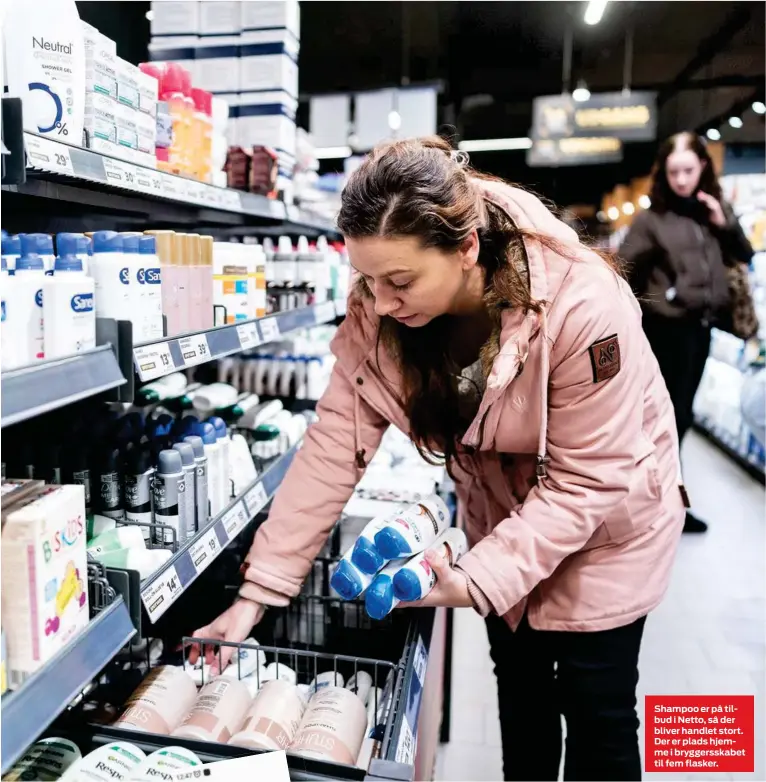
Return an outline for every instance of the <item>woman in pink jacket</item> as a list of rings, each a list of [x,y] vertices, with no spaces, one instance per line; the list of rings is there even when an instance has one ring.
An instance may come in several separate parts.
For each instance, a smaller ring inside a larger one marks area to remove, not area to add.
[[[636,780],[641,777],[636,706],[637,663],[645,618],[665,594],[685,514],[673,410],[655,359],[642,331],[640,310],[626,282],[608,261],[589,249],[533,195],[472,171],[441,138],[393,143],[375,150],[351,177],[343,193],[339,224],[358,277],[332,348],[337,360],[328,389],[317,407],[318,417],[254,539],[238,601],[196,636],[241,641],[269,606],[285,606],[298,590],[390,423],[409,433],[425,457],[445,459],[456,481],[460,520],[472,547],[454,570],[437,561],[438,585],[421,605],[473,608],[485,616],[498,681],[505,779],[557,779],[562,746],[560,715],[567,721],[566,779]]]

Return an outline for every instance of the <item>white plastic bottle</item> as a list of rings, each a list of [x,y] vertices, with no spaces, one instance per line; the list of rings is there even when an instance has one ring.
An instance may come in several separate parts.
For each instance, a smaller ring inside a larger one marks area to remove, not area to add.
[[[18,235],[4,235],[2,238],[2,258],[5,262],[8,272],[14,271],[17,259],[21,256],[21,237]]]
[[[113,231],[98,231],[93,234],[93,254],[90,266],[95,285],[95,294],[96,316],[118,320],[131,320],[130,277],[129,270],[124,261],[123,244],[123,236]]]
[[[94,348],[96,344],[96,323],[94,297],[95,288],[93,279],[83,273],[81,260],[76,256],[77,242],[76,236],[58,235],[59,256],[56,260],[53,276],[46,276],[43,287],[43,310],[45,355],[47,359],[67,356]]]
[[[178,745],[157,750],[148,756],[132,773],[127,779],[131,782],[152,782],[157,779],[169,780],[174,778],[175,774],[202,765],[201,761],[192,751]]]
[[[148,287],[145,283],[143,271],[143,260],[139,252],[139,242],[142,234],[127,232],[121,234],[123,241],[123,258],[129,281],[128,288],[128,304],[130,316],[133,326],[133,341],[137,343],[146,341],[147,303],[147,293]]]
[[[450,521],[449,512],[443,500],[437,494],[409,507],[402,513],[390,519],[384,528],[375,534],[374,546],[384,558],[390,560],[420,553],[430,546],[447,527]]]
[[[205,454],[208,460],[208,489],[211,517],[215,517],[222,511],[221,498],[224,490],[222,485],[227,475],[222,471],[221,454],[214,424],[206,421],[202,426],[202,436]]]
[[[112,743],[101,746],[71,766],[61,779],[61,782],[88,782],[92,781],[103,782],[110,780],[129,779],[131,774],[137,769],[146,756],[142,750],[129,742],[112,742]]]
[[[342,570],[341,566],[346,561],[364,574],[375,575],[387,562],[374,545],[375,536],[381,530],[393,519],[406,510],[407,504],[397,504],[393,508],[368,522],[359,534],[353,546],[344,555],[336,570]],[[347,596],[339,588],[338,592],[346,599],[351,599],[357,595]]]
[[[229,467],[229,460],[230,440],[227,427],[222,418],[215,416],[207,420],[215,427],[217,441],[219,449],[219,461],[221,473],[220,488],[220,498],[221,510],[227,506],[231,499],[231,485],[228,477],[230,472]]]
[[[55,256],[53,244],[53,239],[51,235],[44,233],[35,233],[25,235],[27,241],[34,240],[36,245],[36,251],[42,260],[46,274],[52,274],[55,261]]]
[[[17,260],[15,274],[8,280],[9,286],[8,298],[14,303],[15,312],[10,320],[6,321],[6,335],[15,341],[17,348],[17,357],[20,366],[27,365],[44,357],[43,300],[43,287],[45,280],[45,272],[42,258],[37,254],[37,239],[32,236],[23,236],[21,242],[22,256]]]
[[[82,144],[85,106],[85,58],[83,28],[74,0],[37,0],[31,9],[28,0],[14,0],[7,8],[3,24],[4,54],[9,96],[22,98],[24,129],[78,146]]]
[[[9,298],[12,288],[12,280],[8,273],[6,256],[2,255],[2,270],[0,274],[0,293],[2,300],[0,306],[2,324],[0,332],[0,342],[2,354],[0,360],[0,369],[7,370],[12,369],[20,364],[17,355],[17,338],[14,332],[16,308],[13,301]]]
[[[139,282],[143,283],[144,293],[144,340],[149,341],[161,338],[163,334],[162,303],[162,279],[160,262],[156,252],[156,238],[152,235],[144,235],[139,238],[139,252],[141,264],[139,271]]]
[[[80,260],[82,264],[83,272],[87,275],[89,275],[89,270],[90,260],[92,253],[92,243],[90,239],[83,234],[73,234],[76,236],[77,256]]]
[[[227,742],[242,724],[252,701],[252,697],[246,684],[234,678],[218,677],[201,690],[193,707],[180,726],[171,734],[179,738],[196,739],[202,741]]]
[[[275,679],[264,683],[247,712],[244,721],[239,730],[227,743],[248,748],[280,751],[288,749],[296,734],[305,709],[305,704],[295,685],[283,679]]]

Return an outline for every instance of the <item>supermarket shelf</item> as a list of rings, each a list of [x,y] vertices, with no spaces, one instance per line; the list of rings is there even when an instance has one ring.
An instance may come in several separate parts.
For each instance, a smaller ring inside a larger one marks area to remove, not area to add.
[[[192,332],[172,338],[149,343],[143,343],[133,348],[133,359],[136,371],[141,381],[148,381],[207,362],[278,340],[284,335],[297,329],[308,328],[333,321],[337,313],[335,302],[330,301],[308,307],[275,314],[259,319],[251,320],[198,332]]]
[[[110,345],[102,345],[92,350],[61,359],[54,359],[1,373],[0,380],[2,384],[1,423],[3,427],[26,420],[85,398],[119,387],[127,382],[120,369],[117,358]]]
[[[74,639],[19,689],[4,696],[0,702],[2,709],[2,774],[6,773],[25,751],[32,744],[88,683],[96,677],[136,632],[123,599],[119,598],[104,610]]]
[[[299,208],[255,194],[215,186],[163,172],[94,151],[25,132],[24,143],[27,159],[27,183],[3,186],[3,192],[50,199],[112,211],[142,213],[158,221],[177,220],[204,224],[243,225],[250,223],[279,224],[333,234],[338,233],[332,223]],[[158,201],[171,208],[158,211]]]
[[[142,583],[141,598],[150,622],[154,623],[173,605],[197,578],[217,557],[226,546],[238,536],[245,527],[267,504],[282,481],[300,445],[298,444],[281,457],[263,473],[219,515],[213,519],[178,551],[161,569]]]
[[[700,418],[695,418],[694,429],[725,454],[740,467],[752,477],[763,485],[766,485],[766,472],[763,465],[755,461],[748,458],[736,450],[736,448],[724,439],[723,435],[715,431]]]

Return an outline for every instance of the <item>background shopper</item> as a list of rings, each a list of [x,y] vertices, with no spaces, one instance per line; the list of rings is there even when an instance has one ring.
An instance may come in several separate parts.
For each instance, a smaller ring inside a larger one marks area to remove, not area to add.
[[[194,632],[196,636],[240,642],[269,605],[284,605],[296,594],[390,423],[409,433],[425,456],[445,455],[455,479],[463,525],[472,547],[455,570],[436,560],[438,584],[421,605],[473,607],[486,617],[498,681],[506,779],[557,779],[562,745],[560,713],[567,719],[566,779],[635,780],[641,776],[636,705],[637,664],[645,617],[665,595],[684,516],[672,406],[641,327],[640,308],[618,270],[588,248],[533,195],[473,172],[443,139],[398,142],[374,150],[344,189],[339,224],[359,278],[333,345],[337,360],[328,390],[316,409],[319,416],[277,494],[269,518],[256,532],[238,601],[211,624]]]
[[[685,132],[671,137],[660,148],[654,168],[650,208],[636,216],[621,248],[621,255],[627,261],[630,280],[643,308],[643,326],[668,388],[675,412],[679,443],[693,422],[693,402],[702,377],[710,347],[711,328],[730,308],[727,268],[737,262],[749,263],[754,252],[731,208],[724,202],[712,161],[705,144],[696,134]],[[684,532],[705,532],[706,524],[687,511]]]

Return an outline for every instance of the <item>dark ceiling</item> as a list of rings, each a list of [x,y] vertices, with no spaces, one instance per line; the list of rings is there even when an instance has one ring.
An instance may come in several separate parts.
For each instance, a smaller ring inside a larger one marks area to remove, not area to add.
[[[582,21],[586,2],[301,2],[300,92],[304,99],[313,94],[373,89],[403,83],[440,82],[440,122],[463,139],[527,136],[529,130],[533,97],[562,91],[563,42],[568,25],[573,29],[572,80],[584,79],[592,91],[621,90],[624,80],[626,34],[632,30],[633,46],[630,86],[660,91],[659,134],[663,137],[683,129],[701,129],[720,124],[724,142],[764,143],[764,119],[749,110],[750,102],[764,97],[764,4],[760,2],[609,2],[600,25],[589,27]],[[616,184],[648,171],[656,144],[625,144],[625,160],[620,164],[552,170],[527,168],[524,152],[481,153],[472,155],[473,164],[536,188],[561,204],[595,202]],[[81,16],[118,41],[118,54],[135,62],[146,57],[148,2],[80,2]],[[725,123],[731,113],[743,111],[744,127],[735,131]],[[298,119],[307,127],[307,104],[304,100]]]

